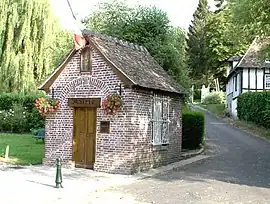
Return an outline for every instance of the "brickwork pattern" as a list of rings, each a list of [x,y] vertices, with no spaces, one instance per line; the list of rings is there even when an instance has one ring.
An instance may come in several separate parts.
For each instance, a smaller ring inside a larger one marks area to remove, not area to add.
[[[179,160],[181,148],[181,117],[179,127],[174,123],[173,119],[176,113],[181,113],[181,104],[180,99],[171,98],[170,111],[170,143],[164,150],[160,150],[159,147],[153,147],[151,143],[152,133],[151,127],[152,107],[152,93],[148,91],[136,91],[122,87],[122,94],[124,105],[121,111],[115,116],[106,116],[100,108],[97,109],[96,159],[94,166],[94,170],[112,173],[131,174],[143,170],[173,162]],[[68,106],[68,98],[102,98],[110,92],[119,91],[121,81],[98,53],[92,49],[92,73],[80,73],[80,52],[78,51],[54,83],[55,97],[60,99],[61,105],[60,109],[46,117],[45,156],[43,163],[46,165],[51,165],[55,163],[56,158],[61,157],[64,165],[73,165],[72,158],[73,124],[73,108]],[[110,133],[106,134],[100,133],[99,121],[110,121]]]

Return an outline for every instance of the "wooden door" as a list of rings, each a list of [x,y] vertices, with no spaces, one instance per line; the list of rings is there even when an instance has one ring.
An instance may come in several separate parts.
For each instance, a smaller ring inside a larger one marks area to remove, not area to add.
[[[75,162],[75,167],[89,168],[93,168],[93,165],[95,161],[96,137],[95,139],[96,133],[96,108],[75,108],[74,111],[74,126],[73,147],[73,159]]]

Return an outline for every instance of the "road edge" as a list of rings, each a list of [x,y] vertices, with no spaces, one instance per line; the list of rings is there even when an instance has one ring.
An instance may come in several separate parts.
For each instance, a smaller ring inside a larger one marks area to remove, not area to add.
[[[252,132],[245,130],[234,125],[233,122],[229,122],[232,121],[234,121],[234,119],[227,117],[223,118],[218,116],[214,114],[208,110],[201,107],[197,105],[191,104],[188,105],[190,106],[196,109],[196,108],[206,112],[211,115],[211,116],[216,117],[216,118],[221,120],[227,124],[231,125],[234,128],[248,134],[253,137],[255,137],[262,140],[267,142],[270,143],[270,140],[269,140],[262,136],[260,136]]]
[[[201,154],[203,153],[205,149],[203,146],[202,148],[196,151],[195,151],[184,153],[184,155],[181,155],[182,159],[180,161],[176,162],[163,166],[153,169],[151,169],[146,172],[140,172],[132,176],[136,178],[136,180],[141,180],[165,174],[171,171],[177,170],[178,169],[186,165],[198,162],[206,159],[210,157],[209,155],[205,155]]]

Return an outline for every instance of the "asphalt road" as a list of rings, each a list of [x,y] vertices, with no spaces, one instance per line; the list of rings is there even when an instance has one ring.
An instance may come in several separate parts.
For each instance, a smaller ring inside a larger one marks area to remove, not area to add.
[[[220,203],[247,203],[270,204],[270,143],[259,138],[252,136],[233,127],[206,113],[206,141],[207,145],[205,154],[212,156],[209,159],[188,165],[176,171],[171,172],[161,176],[144,180],[140,182],[114,189],[112,193],[118,194],[124,198],[128,196],[133,198],[134,203],[150,203],[163,204],[168,203],[172,204],[197,203],[213,204]]]

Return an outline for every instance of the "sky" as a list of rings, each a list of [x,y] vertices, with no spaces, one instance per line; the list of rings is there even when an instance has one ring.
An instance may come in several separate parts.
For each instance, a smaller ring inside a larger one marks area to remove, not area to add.
[[[137,4],[149,6],[150,5],[155,6],[161,9],[167,13],[171,22],[172,26],[179,26],[183,28],[187,29],[190,23],[193,18],[193,14],[198,4],[199,0],[126,0],[127,3],[131,5],[135,5]],[[71,14],[70,10],[68,6],[67,0],[52,0],[53,6],[55,13],[59,18],[61,23],[65,28],[69,29],[73,29],[77,25],[74,21]],[[101,0],[69,0],[71,5],[74,12],[78,18],[82,18],[88,15],[93,9],[97,8],[96,6]],[[212,0],[210,0],[212,6]],[[109,1],[111,0],[106,0]]]

